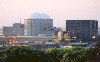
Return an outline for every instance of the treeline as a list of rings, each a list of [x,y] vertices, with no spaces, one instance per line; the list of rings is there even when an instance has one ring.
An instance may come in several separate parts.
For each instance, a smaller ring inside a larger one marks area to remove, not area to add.
[[[12,47],[8,48],[3,51],[0,52],[0,62],[99,62],[100,60],[100,48],[96,48],[98,47],[94,48],[86,49],[79,47],[65,48],[50,48],[46,50],[35,49],[30,47],[22,47],[18,46],[20,47],[16,46],[18,47]]]

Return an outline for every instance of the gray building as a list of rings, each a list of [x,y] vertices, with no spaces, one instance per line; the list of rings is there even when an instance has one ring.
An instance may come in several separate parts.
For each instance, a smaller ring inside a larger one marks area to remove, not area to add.
[[[14,27],[11,27],[3,26],[3,35],[12,34],[13,28]]]
[[[13,25],[13,30],[12,34],[17,35],[24,35],[24,24],[16,23],[14,24]]]
[[[3,29],[0,29],[0,35],[3,35]]]
[[[80,41],[81,42],[82,41],[86,42],[84,41],[95,41],[98,35],[98,21],[96,20],[66,20],[66,30],[68,35],[69,33],[70,39],[76,39]]]
[[[25,34],[29,36],[38,36],[39,34],[43,34],[48,35],[52,34],[53,24],[53,19],[51,19],[48,15],[41,13],[33,13],[30,17],[30,18],[24,20],[25,22],[24,26],[25,24],[25,31],[26,33]]]
[[[38,36],[40,34],[45,34],[47,31],[49,31],[53,29],[53,19],[25,19],[25,26],[26,34],[30,36]],[[45,33],[44,33],[44,32],[45,32]]]
[[[100,35],[100,27],[98,27],[98,35]]]
[[[24,35],[24,25],[19,23],[14,23],[12,27],[8,27],[4,26],[3,29],[3,35],[9,35],[7,34],[12,35]]]

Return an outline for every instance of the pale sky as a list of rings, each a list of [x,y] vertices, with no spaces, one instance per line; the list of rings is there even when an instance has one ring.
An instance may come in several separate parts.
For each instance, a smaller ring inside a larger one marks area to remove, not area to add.
[[[16,22],[20,22],[20,17],[22,21],[26,18],[30,17],[28,16],[35,12],[45,13],[46,14],[50,16],[54,21],[54,26],[58,27],[62,27],[65,28],[65,24],[66,20],[73,19],[77,20],[77,19],[79,20],[80,19],[84,20],[82,19],[88,20],[92,19],[93,20],[98,20],[98,21],[100,25],[100,0],[0,0],[0,27],[4,26],[8,26],[11,25]]]

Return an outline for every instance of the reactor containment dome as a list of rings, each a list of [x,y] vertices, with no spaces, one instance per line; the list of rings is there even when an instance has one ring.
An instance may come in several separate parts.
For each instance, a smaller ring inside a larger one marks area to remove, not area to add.
[[[36,13],[32,13],[29,18],[32,19],[51,19],[50,16],[47,15],[47,14],[35,12]]]

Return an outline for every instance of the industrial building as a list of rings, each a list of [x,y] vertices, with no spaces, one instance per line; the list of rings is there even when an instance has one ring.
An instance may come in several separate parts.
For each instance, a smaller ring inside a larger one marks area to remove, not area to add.
[[[66,20],[66,34],[68,34],[70,38],[71,39],[75,39],[80,42],[89,42],[96,41],[96,40],[98,36],[98,21],[96,20]]]
[[[53,33],[52,29],[53,31],[53,19],[52,19],[48,16],[46,14],[34,13],[36,14],[32,14],[29,19],[25,19],[24,22],[25,20],[24,24],[25,22],[24,26],[25,24],[25,33],[26,31],[25,35],[32,36],[38,36],[39,34],[43,34],[49,36],[47,35],[52,35]],[[38,15],[38,16],[37,17],[37,15]]]
[[[13,26],[9,27],[5,26],[3,26],[3,35],[24,35],[24,25],[20,23],[14,23]]]

